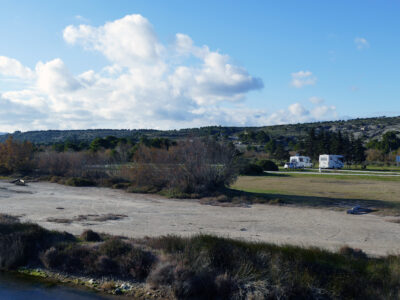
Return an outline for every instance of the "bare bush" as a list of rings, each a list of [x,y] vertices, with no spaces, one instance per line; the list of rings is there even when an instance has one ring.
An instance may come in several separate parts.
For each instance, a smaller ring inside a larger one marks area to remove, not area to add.
[[[38,169],[40,173],[55,176],[78,177],[87,177],[91,178],[104,177],[105,172],[104,167],[108,162],[106,155],[102,153],[78,152],[65,152],[47,151],[37,153],[35,159],[36,160]]]
[[[175,190],[182,193],[207,193],[232,183],[236,178],[237,173],[234,165],[234,161],[236,157],[236,152],[233,146],[218,142],[212,139],[193,139],[179,142],[177,145],[168,149],[162,148],[151,148],[141,145],[138,149],[134,157],[134,166],[130,168],[130,179],[134,185],[154,187],[159,190],[164,189]]]

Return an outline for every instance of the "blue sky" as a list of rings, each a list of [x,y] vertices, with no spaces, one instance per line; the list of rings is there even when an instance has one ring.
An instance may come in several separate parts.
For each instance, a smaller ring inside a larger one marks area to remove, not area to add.
[[[110,1],[0,1],[0,131],[40,129],[97,128],[159,128],[163,129],[213,125],[260,125],[400,114],[399,72],[400,68],[400,1]]]

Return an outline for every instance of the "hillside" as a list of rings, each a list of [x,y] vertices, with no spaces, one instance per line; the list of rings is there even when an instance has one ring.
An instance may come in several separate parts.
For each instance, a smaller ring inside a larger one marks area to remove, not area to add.
[[[40,144],[49,144],[68,140],[77,141],[90,141],[98,137],[114,136],[120,138],[124,137],[139,138],[143,135],[150,137],[160,137],[176,139],[194,136],[199,136],[218,135],[226,137],[233,136],[237,136],[241,133],[255,131],[263,131],[275,138],[299,138],[304,137],[311,128],[318,130],[326,130],[334,132],[340,131],[344,133],[352,134],[356,137],[362,137],[366,140],[374,138],[379,138],[384,133],[388,131],[400,131],[400,116],[396,117],[382,117],[355,119],[344,121],[333,121],[309,123],[280,125],[257,127],[230,127],[214,126],[198,128],[175,130],[169,130],[133,129],[135,130],[123,129],[119,130],[113,129],[64,130],[31,131],[25,132],[21,132],[17,131],[12,134],[15,139],[20,141],[27,140]],[[5,141],[9,134],[4,135],[0,135],[0,142]]]

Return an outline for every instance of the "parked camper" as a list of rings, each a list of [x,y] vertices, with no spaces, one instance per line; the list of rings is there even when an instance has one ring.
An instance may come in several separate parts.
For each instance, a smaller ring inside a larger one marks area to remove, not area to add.
[[[319,156],[319,168],[322,169],[339,169],[343,168],[344,164],[344,157],[341,155],[332,155],[324,154]]]
[[[290,159],[290,163],[294,163],[295,164],[297,168],[311,168],[313,165],[311,161],[310,157],[306,156],[301,156],[297,155],[295,156],[291,156]]]

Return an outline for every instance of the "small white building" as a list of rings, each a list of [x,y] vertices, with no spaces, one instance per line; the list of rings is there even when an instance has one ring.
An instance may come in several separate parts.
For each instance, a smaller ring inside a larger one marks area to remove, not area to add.
[[[319,156],[319,168],[322,169],[339,169],[343,168],[344,164],[344,156],[340,155],[333,155],[327,154],[323,154]]]
[[[297,156],[291,156],[290,159],[290,163],[294,163],[295,164],[297,168],[311,168],[313,165],[310,158],[311,157],[305,156],[295,155]]]

